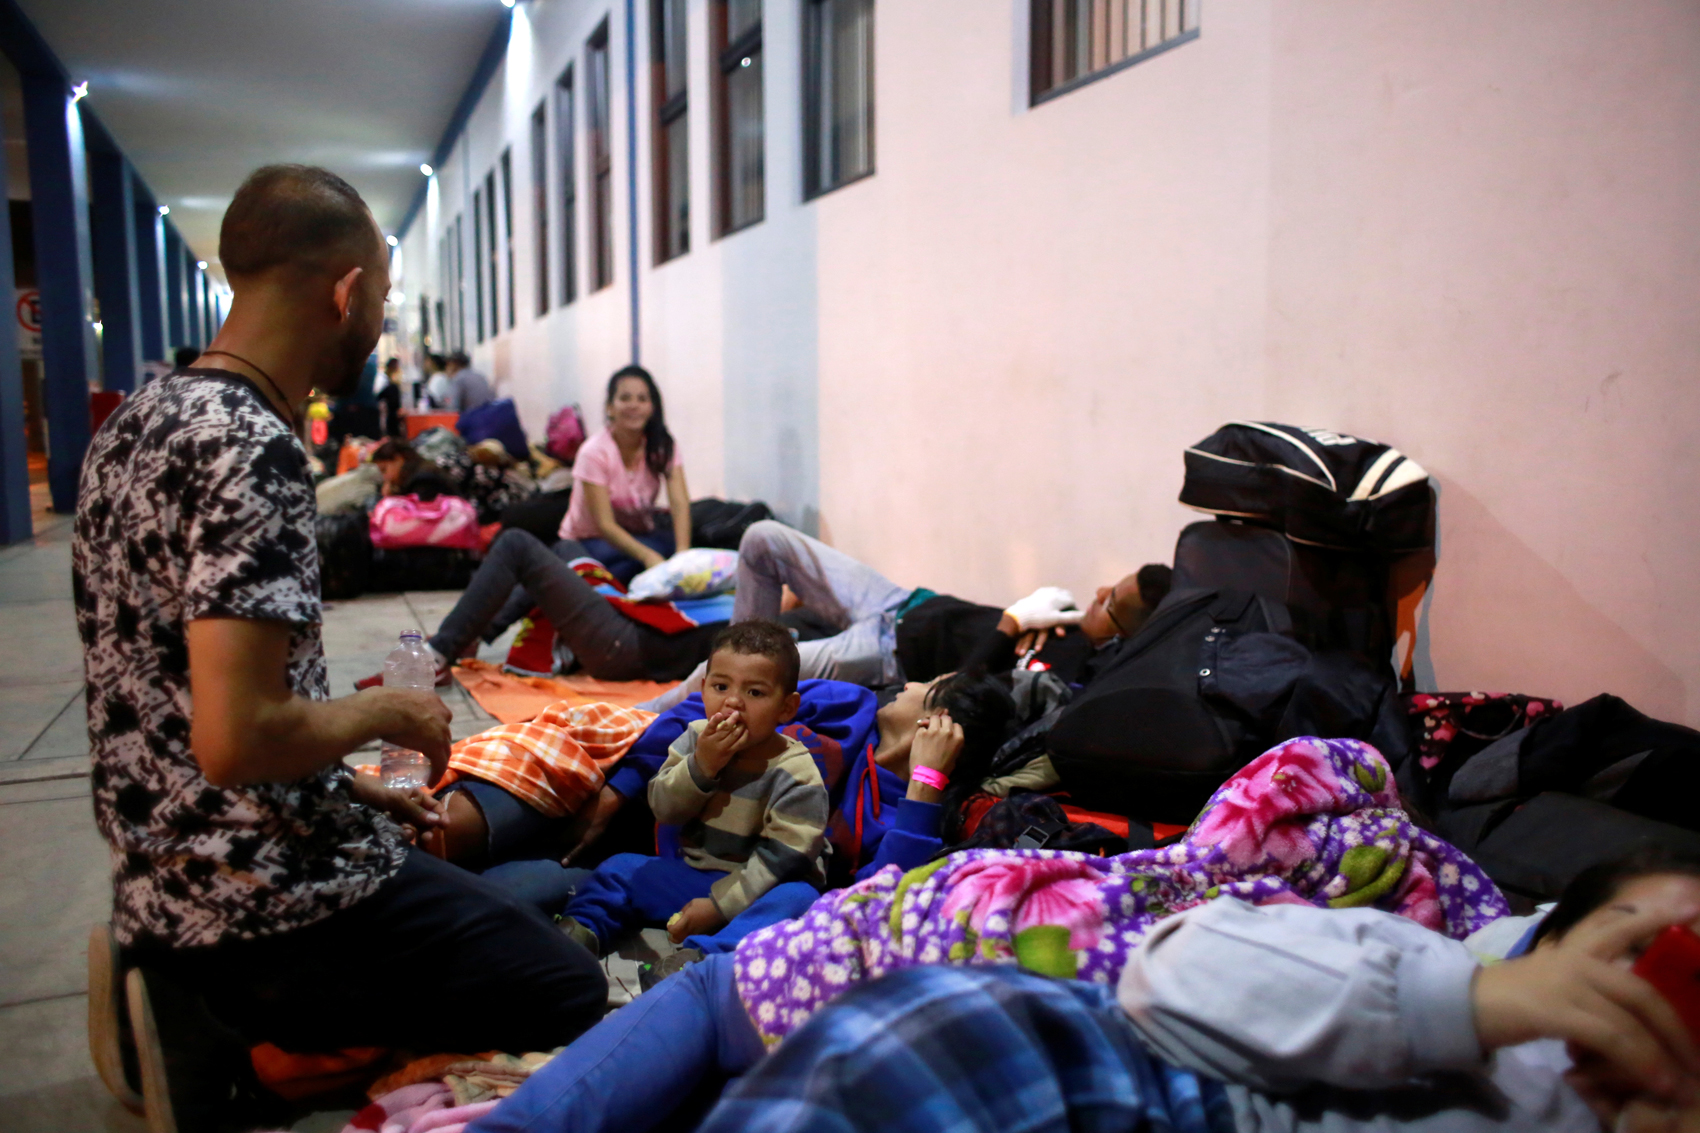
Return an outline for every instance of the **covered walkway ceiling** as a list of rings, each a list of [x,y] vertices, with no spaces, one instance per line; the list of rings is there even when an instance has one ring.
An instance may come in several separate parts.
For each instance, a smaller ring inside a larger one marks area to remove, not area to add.
[[[347,178],[362,193],[386,231],[401,221],[422,181],[418,166],[431,158],[496,26],[507,14],[498,0],[18,0],[75,80],[88,82],[88,101],[198,255],[214,261],[223,208],[248,171],[268,162],[295,161],[327,166]]]

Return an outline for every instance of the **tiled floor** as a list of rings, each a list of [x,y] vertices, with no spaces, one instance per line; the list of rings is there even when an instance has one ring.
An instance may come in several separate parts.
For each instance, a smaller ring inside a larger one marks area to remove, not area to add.
[[[93,824],[89,798],[80,650],[73,619],[69,571],[70,519],[39,513],[35,541],[0,550],[0,1129],[22,1133],[81,1133],[94,1130],[141,1131],[144,1125],[113,1102],[95,1075],[87,1053],[86,940],[90,925],[107,918],[110,900],[105,846]],[[454,593],[377,595],[326,606],[324,634],[334,696],[352,691],[350,681],[377,671],[401,628],[434,629],[456,597]],[[457,685],[442,691],[455,715],[453,733],[458,739],[495,723]],[[627,999],[622,984],[636,992],[634,959],[653,952],[635,940],[624,957],[608,960],[612,1003]],[[323,1114],[297,1127],[302,1130],[340,1129],[342,1115]],[[667,950],[664,934],[649,932],[649,945]],[[485,655],[500,657],[507,641],[501,641]]]

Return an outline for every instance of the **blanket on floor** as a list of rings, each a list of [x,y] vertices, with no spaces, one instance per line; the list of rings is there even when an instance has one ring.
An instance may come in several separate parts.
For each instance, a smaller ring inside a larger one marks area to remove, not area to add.
[[[604,703],[582,705],[562,700],[547,707],[532,720],[493,728],[453,744],[447,774],[434,788],[438,792],[461,776],[475,778],[498,786],[553,819],[574,813],[601,789],[609,773],[656,718],[656,713]]]
[[[519,677],[503,673],[499,666],[474,659],[463,659],[452,668],[455,678],[484,710],[504,724],[522,723],[533,719],[550,706],[562,701],[580,705],[603,702],[629,708],[650,700],[672,688],[676,682],[631,681],[625,682],[600,681],[584,675],[561,677]]]
[[[1225,895],[1257,904],[1304,903],[1336,908],[1371,906],[1388,910],[1459,939],[1510,911],[1491,880],[1460,851],[1413,825],[1402,809],[1389,767],[1375,748],[1358,741],[1304,737],[1285,742],[1253,761],[1216,791],[1180,843],[1106,858],[1048,850],[974,850],[959,852],[904,873],[892,866],[848,888],[824,894],[803,917],[761,929],[739,943],[735,963],[740,996],[765,1043],[777,1043],[829,1001],[857,983],[913,965],[1015,963],[1042,974],[1113,984],[1128,956],[1158,919]]]

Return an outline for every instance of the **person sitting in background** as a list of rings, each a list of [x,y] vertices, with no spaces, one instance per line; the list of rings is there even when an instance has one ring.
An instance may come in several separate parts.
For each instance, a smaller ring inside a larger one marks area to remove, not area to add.
[[[624,584],[640,572],[691,546],[690,497],[676,442],[666,425],[662,397],[651,375],[639,366],[627,366],[610,377],[605,400],[606,427],[582,444],[573,463],[574,486],[569,508],[559,530],[560,539],[576,540]],[[664,483],[671,517],[669,527],[658,527],[655,503]]]
[[[471,368],[470,358],[463,351],[457,351],[449,355],[446,369],[447,379],[447,391],[442,405],[445,409],[460,414],[495,400],[495,395],[488,379],[480,372]]]
[[[385,364],[376,384],[375,394],[379,411],[379,435],[386,437],[401,437],[406,427],[401,415],[401,364],[399,358],[391,357]]]
[[[785,628],[771,621],[750,621],[727,627],[716,636],[703,696],[707,718],[692,724],[672,744],[665,764],[648,785],[648,800],[658,822],[679,826],[680,859],[618,853],[604,862],[565,907],[562,930],[595,953],[604,951],[621,930],[664,922],[675,944],[692,935],[716,933],[777,885],[798,880],[821,888],[825,880],[821,862],[829,807],[827,790],[807,746],[777,730],[795,716],[799,705],[796,646]]]
[[[752,523],[741,539],[733,621],[779,616],[787,587],[804,607],[840,630],[837,634],[800,645],[803,678],[837,679],[876,687],[891,686],[905,679],[928,680],[942,673],[973,668],[997,673],[1037,659],[1068,684],[1088,684],[1107,646],[1134,633],[1168,590],[1172,573],[1166,565],[1152,564],[1099,590],[1087,610],[1077,611],[1068,592],[1048,586],[1002,610],[921,589],[903,588],[844,553],[774,520]],[[666,709],[701,683],[699,671],[671,698],[650,705]]]
[[[415,495],[423,502],[430,502],[442,494],[459,495],[449,476],[438,466],[418,453],[410,443],[393,438],[380,442],[369,458],[382,472],[382,492],[384,496]]]
[[[1206,1130],[1418,1131],[1674,1131],[1700,1129],[1700,1051],[1673,1009],[1627,965],[1668,924],[1700,924],[1700,860],[1656,851],[1584,871],[1566,890],[1533,951],[1482,968],[1465,945],[1387,911],[1216,900],[1161,921],[1129,959],[1116,987],[1037,976],[1010,966],[907,968],[845,992],[768,1054],[742,1002],[731,957],[715,957],[685,970],[586,1033],[467,1133],[656,1129],[703,1081],[744,1075],[698,1127],[701,1132],[1013,1129],[1050,1133],[1079,1128]]]
[[[425,401],[432,409],[447,410],[451,390],[450,379],[447,369],[447,363],[443,355],[433,353],[428,356],[431,369],[431,373],[424,386]]]

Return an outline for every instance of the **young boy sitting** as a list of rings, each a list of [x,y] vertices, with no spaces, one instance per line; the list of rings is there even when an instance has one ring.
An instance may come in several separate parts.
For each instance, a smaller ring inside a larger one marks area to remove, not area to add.
[[[570,900],[562,919],[563,931],[599,954],[621,930],[665,923],[673,942],[717,932],[777,884],[796,879],[825,884],[821,864],[829,807],[827,790],[806,746],[776,731],[798,711],[799,653],[787,629],[771,621],[754,620],[732,624],[715,637],[703,690],[705,719],[694,723],[672,744],[666,761],[649,785],[648,799],[658,822],[678,825],[683,860],[622,853],[608,858]]]

